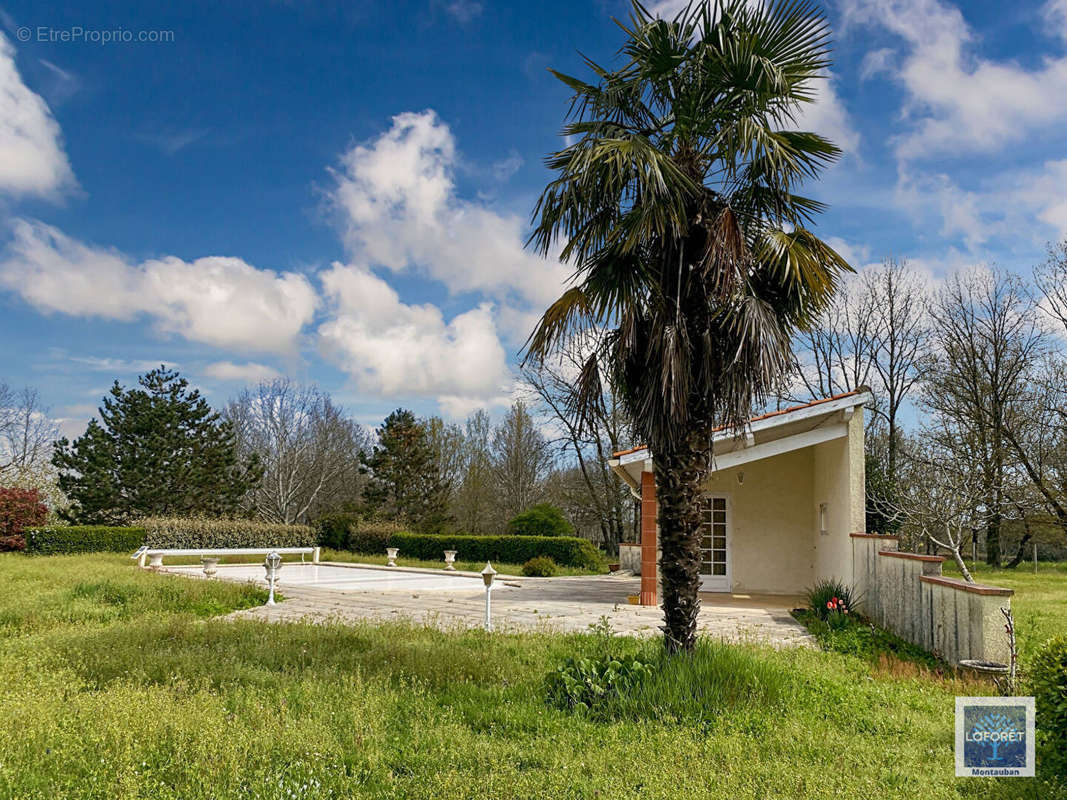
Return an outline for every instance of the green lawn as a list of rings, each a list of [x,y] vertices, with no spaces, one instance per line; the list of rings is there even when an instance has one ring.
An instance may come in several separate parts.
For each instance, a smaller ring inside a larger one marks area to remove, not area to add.
[[[236,622],[205,617],[263,600],[258,589],[140,572],[121,556],[40,557],[0,554],[0,750],[0,798],[393,798],[814,798],[1056,798],[1064,791],[1032,781],[957,780],[953,776],[953,696],[974,687],[911,675],[888,677],[857,658],[816,651],[718,647],[717,662],[734,665],[736,697],[706,697],[708,713],[680,721],[651,707],[608,722],[557,710],[544,703],[544,675],[570,655],[591,653],[605,644],[597,636],[450,634],[398,624],[354,626]],[[619,639],[615,648],[652,655],[657,643]]]

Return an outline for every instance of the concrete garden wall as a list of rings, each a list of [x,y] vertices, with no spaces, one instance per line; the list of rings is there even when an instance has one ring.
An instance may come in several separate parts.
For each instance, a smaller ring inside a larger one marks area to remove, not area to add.
[[[938,655],[953,664],[969,659],[1008,663],[1009,654],[1001,608],[1010,608],[1012,590],[975,584],[942,575],[942,557],[899,552],[897,537],[853,533],[852,538],[853,581],[858,597],[858,609],[876,624]]]

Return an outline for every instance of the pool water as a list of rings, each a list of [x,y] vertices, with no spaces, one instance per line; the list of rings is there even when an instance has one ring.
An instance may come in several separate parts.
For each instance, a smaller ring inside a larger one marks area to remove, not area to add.
[[[303,586],[344,591],[485,591],[481,578],[447,573],[403,571],[398,569],[283,562],[276,584],[281,590],[288,586]],[[228,581],[266,583],[264,566],[249,564],[218,567],[217,577]],[[166,571],[203,576],[202,567],[198,566],[168,567]]]

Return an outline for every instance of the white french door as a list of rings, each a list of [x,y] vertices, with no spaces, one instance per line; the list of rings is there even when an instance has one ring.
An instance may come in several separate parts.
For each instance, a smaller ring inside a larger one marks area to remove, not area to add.
[[[702,558],[700,571],[701,575],[701,591],[718,592],[728,592],[732,589],[730,557],[730,532],[731,524],[728,499],[721,495],[705,495],[701,501],[701,544]]]

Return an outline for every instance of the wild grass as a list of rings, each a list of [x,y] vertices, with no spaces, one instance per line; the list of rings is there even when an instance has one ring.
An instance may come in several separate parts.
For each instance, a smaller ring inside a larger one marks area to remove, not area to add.
[[[30,800],[286,798],[728,798],[739,800],[761,798],[1056,798],[1061,789],[1035,781],[956,780],[952,764],[953,687],[927,677],[877,678],[862,659],[809,649],[777,650],[702,643],[697,659],[662,662],[647,695],[604,721],[552,708],[544,701],[544,677],[568,657],[601,653],[606,635],[448,633],[405,625],[274,624],[201,618],[206,598],[228,609],[248,600],[244,587],[143,573],[109,557],[37,558],[0,555],[0,586],[17,577],[21,597],[2,592],[1,607],[35,606],[0,644],[0,796]],[[618,637],[610,643],[619,653],[657,657],[657,642]],[[102,582],[142,592],[143,603],[119,602],[108,592],[77,588]],[[80,611],[63,615],[54,610],[75,599]]]
[[[135,568],[127,556],[105,553],[56,556],[30,556],[14,553],[2,553],[0,559],[0,637],[40,632],[54,627],[115,622],[162,613],[208,617],[264,603],[266,592],[250,585],[190,580],[176,576],[158,575]]]

